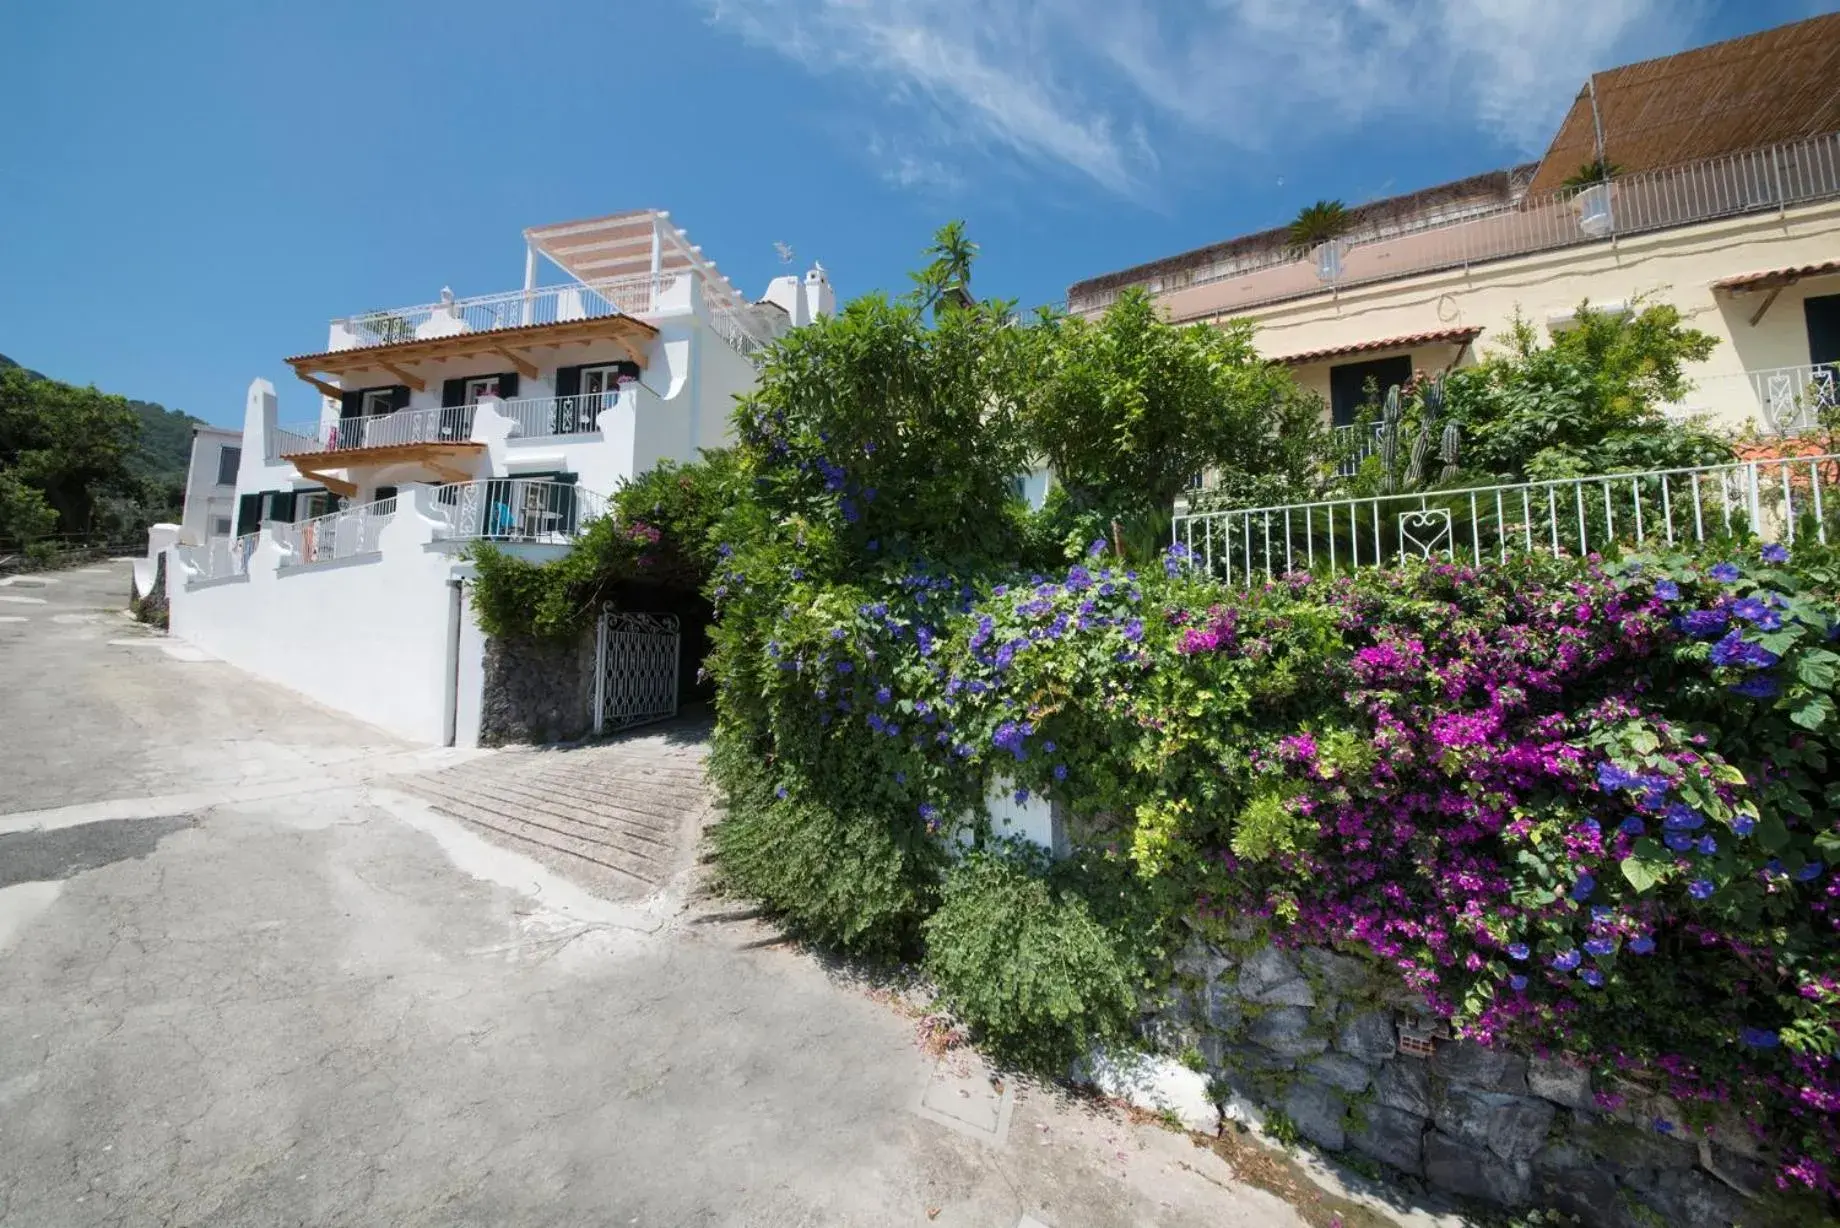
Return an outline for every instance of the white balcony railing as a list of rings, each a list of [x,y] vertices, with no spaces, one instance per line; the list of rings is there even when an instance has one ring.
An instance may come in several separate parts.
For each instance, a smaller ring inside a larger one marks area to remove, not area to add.
[[[1761,417],[1766,426],[1783,433],[1795,433],[1817,426],[1822,409],[1833,409],[1836,404],[1836,364],[1814,364],[1746,372],[1757,401]]]
[[[251,533],[236,537],[222,537],[210,539],[200,546],[177,546],[179,558],[191,573],[189,579],[193,582],[225,579],[248,574],[249,561],[254,552],[258,539],[258,533]]]
[[[391,521],[396,511],[396,498],[388,498],[289,524],[278,524],[275,528],[277,537],[292,555],[292,565],[318,564],[378,552],[381,532]]]
[[[1332,435],[1337,457],[1336,474],[1343,477],[1352,476],[1358,472],[1365,459],[1378,451],[1381,427],[1380,423],[1357,423],[1332,427]]]
[[[468,405],[448,408],[402,409],[386,414],[324,420],[317,423],[278,426],[271,454],[278,457],[428,443],[463,443],[470,440],[476,406]]]
[[[538,479],[492,478],[443,486],[437,493],[434,509],[445,525],[435,535],[446,540],[478,540],[519,543],[566,544],[585,531],[587,525],[606,513],[606,497],[567,484]]]
[[[1840,534],[1840,455],[1817,455],[1762,459],[1715,466],[1380,496],[1341,498],[1289,505],[1176,514],[1172,540],[1192,554],[1193,562],[1229,582],[1250,584],[1300,570],[1335,575],[1358,567],[1437,557],[1479,565],[1522,553],[1581,555],[1617,544],[1640,547],[1748,536],[1790,543],[1805,532],[1825,544]]]
[[[1279,243],[1183,274],[1162,274],[1160,299],[1176,321],[1209,317],[1302,296],[1445,269],[1790,206],[1840,196],[1840,133],[1830,133],[1672,167],[1618,176],[1610,182],[1531,196],[1459,217],[1428,219],[1423,229],[1403,233],[1395,220],[1383,231],[1356,231],[1338,241],[1335,252],[1303,260]],[[1078,314],[1101,311],[1115,299],[1122,285],[1079,296],[1068,305]]]
[[[332,351],[370,347],[445,336],[622,315],[639,316],[652,313],[657,294],[683,275],[666,273],[655,280],[651,275],[512,291],[366,313],[333,321]]]
[[[578,435],[597,431],[599,415],[616,407],[620,394],[617,390],[558,397],[524,398],[488,404],[498,413],[511,419],[514,424],[513,436],[519,438],[533,438]]]

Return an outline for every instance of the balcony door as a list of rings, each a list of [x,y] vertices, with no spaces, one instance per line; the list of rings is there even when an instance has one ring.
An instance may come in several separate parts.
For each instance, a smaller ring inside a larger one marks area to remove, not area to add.
[[[1811,365],[1840,364],[1840,294],[1809,297],[1803,302]]]

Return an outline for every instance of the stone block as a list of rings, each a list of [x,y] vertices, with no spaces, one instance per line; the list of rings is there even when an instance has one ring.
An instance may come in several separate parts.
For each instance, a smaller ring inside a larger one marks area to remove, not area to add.
[[[1539,1099],[1482,1091],[1460,1085],[1450,1085],[1436,1098],[1432,1116],[1438,1129],[1459,1142],[1487,1149],[1506,1161],[1529,1161],[1545,1143],[1547,1131],[1558,1110],[1550,1103]]]
[[[1456,1040],[1439,1044],[1432,1059],[1434,1071],[1452,1082],[1466,1084],[1482,1090],[1521,1095],[1527,1094],[1527,1060],[1520,1056],[1487,1048],[1472,1041]]]
[[[1358,958],[1341,954],[1322,948],[1307,948],[1301,954],[1301,961],[1329,992],[1344,997],[1357,994],[1368,988],[1374,979],[1372,965]]]
[[[1289,954],[1275,947],[1260,948],[1242,964],[1238,973],[1238,991],[1247,1001],[1262,1005],[1309,1007],[1315,1004],[1314,992]]]
[[[1590,1225],[1606,1225],[1619,1223],[1625,1210],[1619,1195],[1619,1186],[1613,1174],[1605,1168],[1587,1166],[1563,1170],[1543,1169],[1537,1156],[1535,1162],[1535,1190],[1542,1205],[1556,1208]]]
[[[1702,1139],[1698,1143],[1700,1166],[1713,1177],[1747,1197],[1755,1198],[1774,1187],[1772,1166],[1762,1160],[1736,1152]]]
[[[1434,1130],[1424,1137],[1424,1174],[1428,1182],[1439,1188],[1504,1206],[1521,1206],[1529,1201],[1532,1182],[1530,1165],[1506,1163],[1485,1149],[1471,1146]]]
[[[1374,1062],[1384,1061],[1393,1057],[1397,1050],[1395,1025],[1390,1014],[1383,1011],[1360,1011],[1345,1014],[1337,1033],[1335,1047],[1343,1052],[1365,1061]]]
[[[1526,1076],[1528,1087],[1532,1094],[1569,1108],[1591,1112],[1595,1107],[1589,1072],[1582,1068],[1563,1061],[1534,1057],[1529,1060]]]
[[[1356,1115],[1360,1123],[1349,1130],[1349,1144],[1360,1153],[1412,1175],[1423,1175],[1423,1145],[1426,1119],[1418,1115],[1376,1103],[1361,1106]]]
[[[1660,1169],[1685,1169],[1695,1167],[1699,1158],[1697,1147],[1684,1139],[1655,1130],[1612,1121],[1604,1121],[1592,1126],[1574,1128],[1573,1138],[1596,1153],[1626,1168]]]
[[[1282,1107],[1304,1137],[1329,1150],[1340,1150],[1346,1146],[1347,1105],[1344,1099],[1335,1089],[1311,1079],[1301,1078],[1293,1082],[1284,1097]]]
[[[1252,1043],[1285,1057],[1294,1058],[1313,1056],[1325,1052],[1328,1047],[1327,1037],[1310,1031],[1312,1023],[1310,1012],[1300,1006],[1279,1006],[1266,1011],[1251,1019],[1246,1030],[1246,1038]]]
[[[1383,1064],[1376,1079],[1376,1099],[1378,1103],[1423,1117],[1429,1117],[1432,1111],[1429,1071],[1424,1061],[1415,1058],[1401,1057]]]
[[[1351,1055],[1330,1052],[1308,1061],[1304,1068],[1314,1077],[1347,1093],[1356,1094],[1364,1092],[1373,1080],[1375,1068]]]
[[[1216,979],[1234,966],[1233,961],[1198,936],[1192,936],[1186,948],[1173,960],[1175,972],[1205,981]]]
[[[1636,1192],[1643,1203],[1660,1213],[1665,1220],[1678,1225],[1726,1225],[1745,1222],[1748,1208],[1745,1200],[1729,1188],[1698,1171],[1677,1169],[1655,1170],[1637,1169],[1625,1175],[1625,1184]]]
[[[1218,1030],[1232,1032],[1240,1028],[1244,1015],[1243,1005],[1234,988],[1231,976],[1210,983],[1202,995],[1203,1013],[1209,1025]]]

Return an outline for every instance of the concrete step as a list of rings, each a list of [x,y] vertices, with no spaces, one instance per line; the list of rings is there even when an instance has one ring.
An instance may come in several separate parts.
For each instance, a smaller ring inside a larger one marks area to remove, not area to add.
[[[558,839],[575,842],[570,848],[605,850],[607,855],[620,854],[631,866],[644,865],[661,879],[667,872],[675,853],[675,845],[652,834],[639,832],[602,817],[566,813],[551,805],[509,804],[495,798],[483,797],[421,782],[410,787],[438,808],[484,826],[510,828],[513,824],[548,832]]]
[[[660,867],[637,859],[605,845],[591,843],[538,825],[500,815],[484,815],[461,804],[439,806],[462,821],[513,841],[592,866],[621,880],[646,889],[661,885],[667,875]]]

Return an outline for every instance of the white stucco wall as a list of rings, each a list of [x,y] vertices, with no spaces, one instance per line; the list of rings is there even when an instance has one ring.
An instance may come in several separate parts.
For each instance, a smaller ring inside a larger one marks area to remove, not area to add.
[[[235,484],[218,484],[220,454],[224,447],[242,447],[242,432],[230,429],[199,426],[194,429],[183,499],[179,539],[187,545],[201,545],[212,533],[212,516],[234,516]]]
[[[436,522],[424,512],[433,489],[424,487],[403,492],[397,514],[380,535],[378,553],[308,566],[297,566],[270,526],[265,524],[245,578],[192,582],[176,550],[167,553],[171,584],[171,633],[235,666],[418,743],[438,745],[445,740],[450,661],[451,552],[431,545]]]

